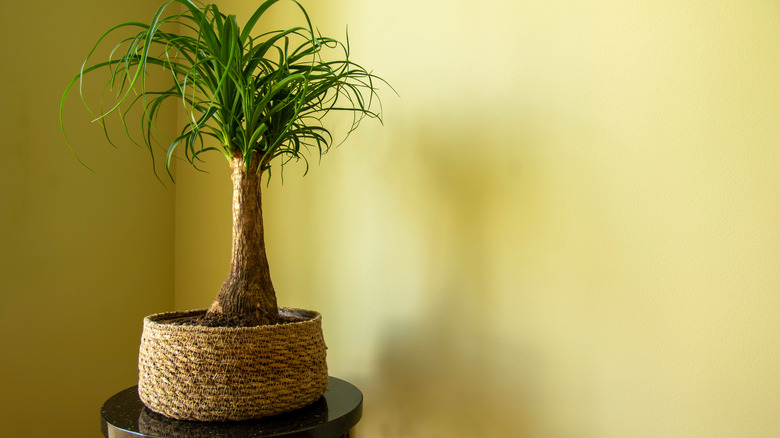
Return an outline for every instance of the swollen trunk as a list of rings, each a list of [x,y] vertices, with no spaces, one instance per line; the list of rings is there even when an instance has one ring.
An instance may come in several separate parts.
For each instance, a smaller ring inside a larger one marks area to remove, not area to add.
[[[257,160],[247,169],[241,156],[231,160],[233,191],[232,217],[233,221],[232,236],[232,254],[229,274],[204,318],[203,323],[207,325],[234,326],[251,326],[278,323],[277,301],[272,283],[265,249],[261,202],[261,179],[257,169]]]

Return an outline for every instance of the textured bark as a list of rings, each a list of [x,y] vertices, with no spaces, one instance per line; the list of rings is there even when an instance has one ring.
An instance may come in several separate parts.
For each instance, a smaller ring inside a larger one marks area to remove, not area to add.
[[[232,237],[232,254],[229,274],[203,319],[202,324],[214,326],[252,326],[277,323],[279,318],[276,298],[270,275],[270,271],[265,249],[261,200],[261,176],[257,171],[257,159],[247,171],[242,158],[238,156],[231,161],[233,190],[232,216],[233,220]]]

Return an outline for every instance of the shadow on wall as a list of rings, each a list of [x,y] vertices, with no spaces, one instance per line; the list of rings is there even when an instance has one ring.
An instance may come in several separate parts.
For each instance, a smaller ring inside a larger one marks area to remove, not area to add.
[[[496,345],[479,333],[469,333],[469,327],[459,327],[454,315],[443,312],[433,315],[419,327],[412,327],[409,334],[398,336],[384,343],[390,347],[384,353],[378,373],[377,384],[366,403],[370,423],[359,430],[363,436],[401,437],[449,436],[453,437],[502,436],[522,438],[536,436],[533,416],[536,406],[533,396],[540,391],[534,388],[533,371],[543,366],[532,351],[523,352],[517,345]]]
[[[508,133],[504,140],[516,143],[510,145],[485,143],[502,141],[496,135],[462,127],[459,131],[430,129],[420,130],[415,141],[405,143],[402,162],[411,167],[405,173],[417,194],[407,207],[423,230],[418,233],[425,239],[418,262],[424,264],[426,275],[419,288],[425,296],[419,301],[424,309],[407,309],[420,317],[408,323],[388,325],[383,331],[376,375],[367,390],[365,418],[358,428],[359,436],[386,437],[448,436],[453,437],[499,436],[525,437],[538,436],[533,416],[539,403],[536,373],[546,367],[540,354],[513,334],[493,332],[501,327],[491,322],[496,320],[516,317],[510,309],[500,308],[501,297],[492,280],[496,244],[513,245],[514,236],[503,236],[502,215],[511,214],[517,221],[516,226],[525,228],[519,235],[533,234],[544,209],[534,194],[532,167],[524,166],[532,159],[521,142],[532,142],[529,135],[519,136]],[[521,198],[520,205],[503,205]],[[501,151],[508,147],[517,148],[508,154]]]

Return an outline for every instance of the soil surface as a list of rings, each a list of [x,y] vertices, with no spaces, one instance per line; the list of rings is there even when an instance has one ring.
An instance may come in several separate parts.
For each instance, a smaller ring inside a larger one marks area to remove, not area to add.
[[[230,321],[221,321],[221,324],[217,325],[211,324],[205,325],[201,323],[204,315],[189,315],[175,318],[167,319],[163,321],[157,321],[160,323],[177,326],[196,326],[219,327],[244,327],[244,326],[235,324]],[[284,315],[280,315],[278,324],[272,324],[274,325],[305,321],[303,319]]]

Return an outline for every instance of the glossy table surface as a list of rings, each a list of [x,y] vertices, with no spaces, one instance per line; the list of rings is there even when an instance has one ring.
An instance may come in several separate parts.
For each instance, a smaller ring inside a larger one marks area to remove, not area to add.
[[[328,390],[318,401],[297,411],[261,419],[232,422],[199,422],[174,420],[153,412],[144,406],[138,397],[137,386],[130,387],[114,395],[105,402],[101,409],[101,428],[104,436],[111,438],[130,437],[198,438],[205,437],[242,438],[246,437],[329,438],[347,437],[350,429],[357,424],[362,415],[362,403],[363,397],[361,391],[353,385],[341,379],[329,377]]]

